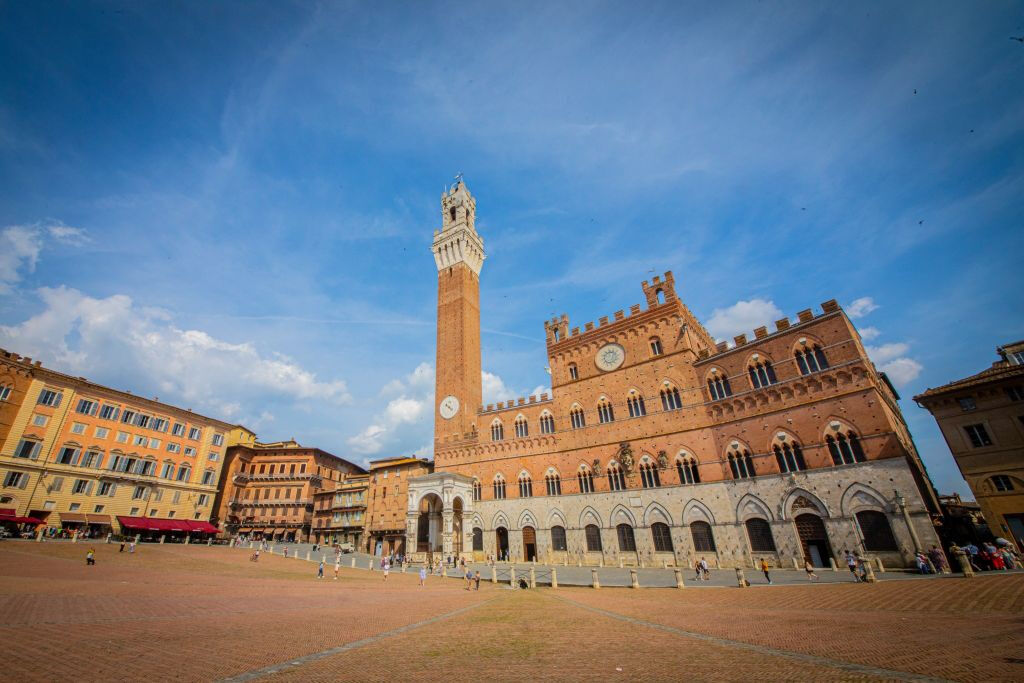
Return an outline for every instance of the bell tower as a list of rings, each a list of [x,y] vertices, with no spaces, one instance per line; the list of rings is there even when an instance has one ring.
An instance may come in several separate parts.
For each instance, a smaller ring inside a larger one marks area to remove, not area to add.
[[[479,276],[485,257],[483,240],[475,231],[475,201],[460,175],[455,184],[441,196],[442,228],[434,233],[432,248],[438,270],[437,348],[435,398],[435,444],[451,437],[463,438],[475,429],[477,411],[482,400],[479,293]]]

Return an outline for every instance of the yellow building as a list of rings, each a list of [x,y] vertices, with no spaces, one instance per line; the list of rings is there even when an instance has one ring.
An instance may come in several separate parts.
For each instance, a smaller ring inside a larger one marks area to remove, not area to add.
[[[1019,549],[1024,550],[1024,340],[998,348],[999,359],[989,368],[979,373],[924,392],[915,398],[918,404],[930,411],[935,418],[959,468],[975,496],[994,536],[1014,539]]]
[[[247,429],[183,409],[44,368],[40,362],[0,349],[0,507],[11,517],[40,519],[49,527],[100,535],[119,532],[177,536],[214,531],[209,524],[226,449],[237,443],[252,443],[256,436]]]

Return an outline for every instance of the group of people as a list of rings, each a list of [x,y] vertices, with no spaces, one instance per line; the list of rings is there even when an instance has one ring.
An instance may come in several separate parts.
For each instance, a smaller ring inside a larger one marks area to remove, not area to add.
[[[710,580],[710,575],[709,566],[705,559],[702,557],[695,561],[694,567],[695,571],[695,580],[701,580],[706,581]]]
[[[985,542],[980,548],[973,543],[951,546],[950,553],[955,554],[959,551],[963,552],[972,569],[976,571],[994,571],[1018,569],[1024,567],[1020,556],[1012,545],[1004,539],[996,539],[996,544]]]

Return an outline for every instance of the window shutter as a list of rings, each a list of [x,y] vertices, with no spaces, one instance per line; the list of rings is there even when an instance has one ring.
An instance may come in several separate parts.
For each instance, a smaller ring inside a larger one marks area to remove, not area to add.
[[[113,497],[114,496],[117,488],[117,484],[111,484],[111,485],[108,491],[108,496]]]
[[[98,401],[93,403],[92,408],[90,412],[90,416],[96,416],[99,410],[99,403]]]
[[[56,395],[53,405],[54,408],[58,408],[60,405],[62,398],[63,394],[59,392]]]
[[[22,474],[19,483],[18,487],[26,490],[30,476],[26,474]]]
[[[30,458],[34,460],[38,458],[39,453],[41,449],[41,442],[35,442],[32,447],[30,454]]]
[[[95,482],[90,481],[89,483],[88,481],[85,491],[85,495],[92,495],[92,493],[94,486]]]
[[[70,463],[71,466],[77,466],[82,453],[82,451],[78,449],[75,449],[71,458]]]
[[[110,420],[114,421],[118,420],[121,412],[121,408],[115,408],[112,414]]]

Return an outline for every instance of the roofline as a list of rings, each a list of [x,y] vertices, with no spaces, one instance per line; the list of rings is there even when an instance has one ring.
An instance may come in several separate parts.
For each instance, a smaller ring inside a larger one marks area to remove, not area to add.
[[[276,456],[283,456],[294,455],[295,451],[305,451],[310,452],[334,459],[351,466],[360,474],[368,474],[368,471],[356,464],[342,457],[316,447],[298,445],[297,447],[283,447],[259,448],[245,444],[235,444],[229,448],[237,453],[237,449],[243,449],[254,455],[266,454]]]

